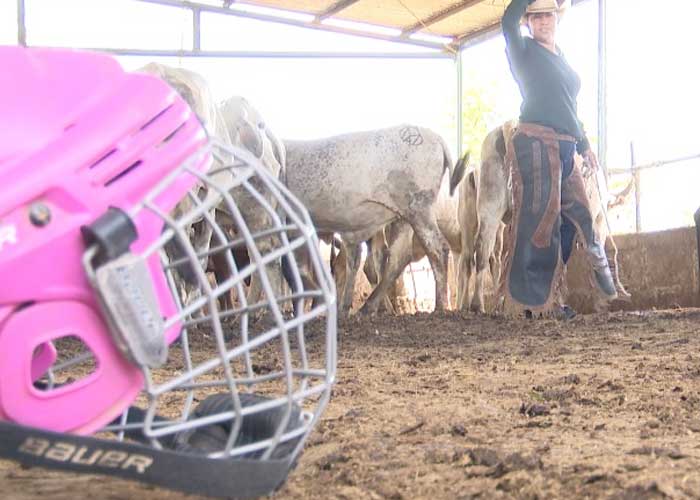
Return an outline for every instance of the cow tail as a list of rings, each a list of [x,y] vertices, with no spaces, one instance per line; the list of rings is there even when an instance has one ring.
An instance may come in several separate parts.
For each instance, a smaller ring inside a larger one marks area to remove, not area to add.
[[[452,171],[450,179],[450,195],[454,195],[453,194],[456,188],[460,183],[463,179],[468,165],[470,156],[470,152],[466,151],[461,158],[460,158]]]

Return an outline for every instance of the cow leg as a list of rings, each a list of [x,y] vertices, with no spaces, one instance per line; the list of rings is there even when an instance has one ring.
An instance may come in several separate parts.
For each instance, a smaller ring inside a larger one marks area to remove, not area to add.
[[[383,275],[387,262],[389,252],[385,229],[384,228],[367,241],[367,258],[365,263],[364,270],[370,284],[375,287],[379,284]],[[396,310],[394,304],[390,298],[389,293],[383,295],[383,305],[385,310],[392,314],[396,314]],[[390,286],[391,291],[396,288]]]
[[[224,250],[214,251],[209,256],[207,270],[214,273],[214,279],[213,288],[227,280],[233,275],[233,271],[230,267]],[[235,238],[235,229],[233,225],[233,221],[223,212],[216,210],[214,214],[214,221],[224,234],[224,240],[223,242],[218,234],[212,234],[211,241],[211,247],[215,248],[223,245]],[[217,303],[220,310],[229,310],[233,308],[234,304],[233,298],[236,293],[235,287],[218,297]],[[236,261],[235,250],[231,250],[233,261],[238,269],[246,265]]]
[[[264,295],[268,301],[275,301],[280,294],[282,287],[283,272],[280,258],[274,260],[264,265],[260,264],[256,271],[251,276],[250,286],[247,295],[247,303],[252,304],[260,302]],[[246,220],[250,231],[253,235],[270,228],[273,224],[270,215],[260,210],[260,214],[250,215]],[[254,242],[257,250],[263,258],[282,246],[280,239],[276,236],[265,237]],[[264,288],[262,278],[265,274],[269,283],[271,296],[268,295]],[[255,262],[250,247],[248,251],[251,258],[251,262]]]
[[[475,212],[464,221],[460,221],[460,227],[461,249],[458,261],[458,310],[464,310],[470,302],[469,291],[470,284],[474,270],[475,239],[478,229],[478,220]],[[473,212],[476,211],[474,206]]]
[[[457,298],[457,310],[464,310],[470,302],[469,291],[470,279],[473,273],[474,267],[474,258],[473,253],[469,254],[463,251],[459,254],[457,274],[458,289]]]
[[[180,295],[181,303],[184,308],[198,299],[202,294],[203,285],[198,281],[195,265],[199,265],[205,269],[209,257],[205,256],[198,259],[198,264],[194,264],[189,260],[175,269],[176,273],[176,281],[181,289]],[[192,247],[195,253],[199,255],[206,254],[210,247],[213,232],[213,228],[204,220],[192,224],[190,231],[190,239]],[[177,241],[166,244],[167,251],[176,259],[185,258],[187,254]],[[193,312],[193,317],[201,317],[205,314],[202,309],[198,309]]]
[[[381,273],[380,269],[381,264],[378,257],[379,249],[376,244],[376,236],[366,241],[367,249],[367,254],[363,269],[369,283],[374,286],[379,282]]]
[[[344,268],[345,266],[345,255],[342,242],[334,233],[330,233],[328,236],[323,238],[323,240],[328,239],[331,247],[329,264],[331,274],[336,284],[336,290],[341,290],[338,287],[339,279],[345,280]],[[320,287],[316,280],[316,274],[309,260],[304,273],[302,275],[302,279],[306,288],[319,289]],[[313,297],[311,307],[314,308],[325,302],[323,297]]]
[[[418,239],[423,247],[431,265],[436,284],[435,293],[435,310],[446,311],[449,306],[449,298],[447,276],[447,272],[449,256],[449,244],[439,229],[434,212],[431,210],[426,214],[417,213],[409,217],[409,221]]]
[[[493,254],[498,234],[501,228],[500,218],[495,218],[487,213],[482,213],[476,240],[476,277],[474,294],[470,306],[471,312],[485,313],[484,294],[484,285],[485,273],[490,267],[490,260]],[[493,285],[497,285],[496,280]]]
[[[503,241],[505,226],[505,224],[501,223],[496,233],[496,237],[494,249],[489,259],[489,264],[492,280],[495,287],[499,282],[502,268]]]
[[[485,313],[484,292],[484,284],[486,269],[490,268],[494,287],[498,287],[501,271],[501,256],[503,248],[503,240],[504,222],[507,218],[511,204],[508,182],[507,170],[503,163],[503,157],[499,154],[492,154],[483,161],[480,173],[477,209],[478,228],[475,246],[475,255],[476,275],[474,292],[470,306],[471,311],[479,313]],[[504,150],[500,153],[505,154]]]
[[[400,223],[401,227],[397,230],[396,235],[389,246],[379,282],[372,292],[363,306],[361,312],[367,314],[373,314],[377,312],[381,303],[388,299],[387,292],[396,281],[404,269],[412,261],[412,248],[413,232],[410,227],[404,223]]]
[[[249,289],[247,295],[247,300],[249,304],[254,304],[258,302],[263,298],[264,291],[262,280],[259,274],[266,273],[271,286],[272,292],[275,295],[279,294],[281,283],[280,277],[282,273],[281,267],[279,262],[271,262],[265,266],[261,265],[251,277]],[[273,250],[274,246],[267,243],[259,242],[257,246],[262,257]]]
[[[214,270],[215,284],[220,284],[227,280],[232,274],[232,270],[230,269],[224,252],[217,252],[210,255],[211,266]],[[218,298],[220,310],[233,310],[233,301],[232,294],[235,293],[233,288],[223,294]]]
[[[203,221],[198,222],[193,225],[194,234],[192,243],[195,250],[198,254],[206,254],[210,249],[213,233],[213,227],[208,223],[206,219],[201,220]],[[200,265],[205,269],[209,257],[206,255],[200,258]]]
[[[293,294],[301,293],[305,290],[316,290],[320,288],[314,277],[313,267],[309,261],[308,254],[304,251],[297,250],[294,256],[294,260],[297,264],[298,280],[288,255],[284,255],[281,259],[281,270],[285,280]],[[296,318],[305,310],[305,300],[293,300],[293,311]],[[318,299],[314,298],[310,307],[315,307],[319,304]]]
[[[406,266],[411,263],[412,257],[410,252],[403,252],[399,255],[392,254],[389,258],[383,275],[379,283],[365,303],[361,310],[362,314],[375,314],[378,310],[380,303],[387,299],[387,293],[392,286],[401,275]]]
[[[474,256],[474,246],[473,237],[471,243],[467,245],[463,241],[462,245],[462,250],[459,255],[457,263],[457,309],[461,311],[465,310],[470,302],[471,298],[469,295],[469,291],[471,278],[474,272],[475,265]],[[465,239],[463,233],[461,238]]]
[[[395,315],[399,314],[400,308],[399,297],[403,297],[406,296],[406,291],[403,282],[403,270],[394,282],[390,286],[384,300],[384,308],[387,313]]]
[[[335,235],[331,233],[330,238],[329,266],[331,271],[331,273],[334,277],[335,271],[336,260],[338,256],[338,249],[336,248]]]
[[[221,214],[216,220],[221,220],[220,225],[227,223],[236,228],[236,232],[239,236],[243,235],[236,221],[239,215],[252,237],[273,227],[273,212],[276,208],[276,203],[267,189],[258,179],[252,179],[250,189],[254,189],[267,201],[269,208],[264,208],[258,200],[244,187],[233,188],[229,193],[231,200],[223,203],[220,210]],[[262,300],[264,293],[266,301],[275,301],[282,289],[283,273],[281,260],[277,259],[264,265],[256,261],[254,250],[264,258],[282,246],[279,236],[269,236],[247,242],[247,248],[251,263],[255,263],[258,267],[251,276],[250,284],[246,297],[247,303],[251,305],[258,303]],[[263,283],[263,276],[267,278],[272,296],[268,296]],[[263,315],[266,309],[261,309],[255,316]],[[235,199],[235,206],[228,204]]]
[[[340,305],[340,317],[349,316],[352,305],[356,278],[359,268],[359,264],[361,256],[361,242],[357,242],[353,241],[349,238],[343,238],[344,242],[343,246],[346,254],[345,277],[345,282],[339,303]]]
[[[341,243],[339,247],[338,252],[333,264],[333,274],[339,302],[341,300],[347,280],[347,251],[344,243]]]

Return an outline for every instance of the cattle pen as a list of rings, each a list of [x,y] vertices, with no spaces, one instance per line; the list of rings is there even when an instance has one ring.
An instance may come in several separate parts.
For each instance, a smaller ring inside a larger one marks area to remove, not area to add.
[[[571,0],[572,18],[584,7],[592,10],[596,31],[589,34],[588,46],[595,48],[595,83],[587,99],[594,106],[595,143],[611,192],[632,179],[622,202],[624,215],[604,221],[614,237],[621,280],[631,297],[601,310],[592,295],[584,251],[575,247],[567,272],[568,303],[580,314],[570,321],[503,316],[496,311],[493,282],[487,286],[486,314],[454,309],[458,282],[455,257],[448,273],[451,311],[434,311],[433,276],[426,259],[410,264],[403,276],[404,294],[394,303],[395,311],[366,315],[357,312],[374,288],[362,271],[352,292],[353,314],[338,319],[337,373],[328,404],[284,484],[270,498],[277,500],[328,499],[591,499],[700,499],[700,211],[672,227],[643,231],[642,217],[664,209],[641,203],[657,186],[640,181],[645,173],[672,170],[668,164],[696,165],[697,153],[662,153],[670,161],[636,160],[632,147],[630,167],[622,168],[619,151],[630,147],[619,126],[610,126],[610,75],[608,45],[615,32],[608,0]],[[71,18],[128,3],[160,20],[159,37],[149,47],[113,34],[129,32],[129,25],[113,27],[107,14],[92,26],[90,17],[77,23],[88,27],[71,44],[51,42],[63,32],[41,16],[57,9],[55,0],[5,0],[0,42],[29,47],[69,47],[113,54],[129,71],[153,60],[214,75],[217,64],[231,71],[211,87],[219,94],[239,78],[242,93],[264,93],[288,84],[290,92],[261,107],[269,117],[271,109],[300,91],[294,120],[271,114],[301,137],[326,130],[321,117],[346,113],[354,126],[372,118],[377,101],[393,101],[401,118],[413,104],[422,120],[434,105],[446,119],[435,126],[457,160],[467,149],[467,86],[472,50],[500,36],[500,18],[509,0],[194,0],[64,0]],[[208,498],[108,476],[49,470],[0,459],[0,499],[17,500],[96,498],[115,499],[178,500]],[[355,90],[371,93],[393,63],[418,81],[389,91],[370,105],[347,96]],[[324,354],[324,318],[306,324],[306,348],[312,357]],[[222,42],[208,33],[234,33],[227,22],[240,23],[242,33],[263,32],[251,47]],[[272,373],[280,363],[271,349],[255,359],[255,370]],[[430,96],[420,97],[423,74],[438,73]],[[328,49],[334,39],[377,43],[366,49],[347,43]],[[361,80],[351,80],[363,61],[371,65]],[[305,111],[314,118],[306,128],[294,124]],[[261,62],[277,68],[261,77],[254,75]],[[301,78],[307,63],[319,65],[318,73]],[[151,30],[134,19],[134,32]],[[313,33],[299,43],[295,33]],[[172,352],[181,356],[184,347],[172,345]]]

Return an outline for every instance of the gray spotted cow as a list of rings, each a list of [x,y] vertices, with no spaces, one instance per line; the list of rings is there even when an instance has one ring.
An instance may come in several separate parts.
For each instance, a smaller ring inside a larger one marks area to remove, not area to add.
[[[449,191],[453,192],[464,173],[455,168],[447,146],[440,136],[428,129],[407,125],[403,125],[384,129],[354,133],[312,141],[286,141],[287,157],[287,186],[302,202],[308,210],[319,233],[339,233],[347,254],[345,286],[339,292],[340,314],[347,314],[350,308],[356,275],[359,267],[362,242],[369,239],[388,224],[398,219],[405,221],[413,230],[429,258],[436,280],[436,309],[444,309],[448,306],[447,267],[449,245],[438,226],[437,203],[443,176],[448,173]]]

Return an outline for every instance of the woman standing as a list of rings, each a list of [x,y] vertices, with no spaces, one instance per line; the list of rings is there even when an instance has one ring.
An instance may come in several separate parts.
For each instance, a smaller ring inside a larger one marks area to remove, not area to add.
[[[611,300],[617,297],[616,291],[602,242],[596,238],[588,199],[586,195],[581,170],[573,164],[576,150],[596,170],[598,164],[577,114],[576,99],[581,85],[580,78],[570,66],[556,44],[558,24],[567,7],[566,0],[512,0],[501,20],[510,68],[523,98],[517,127],[506,146],[506,163],[510,166],[513,184],[513,219],[507,241],[508,262],[501,284],[501,291],[507,302],[531,315],[535,313],[552,313],[567,319],[576,314],[569,308],[558,303],[558,287],[563,281],[564,264],[569,257],[575,234],[579,236],[591,266],[593,282],[606,299]],[[528,25],[531,37],[521,36],[520,23]]]

